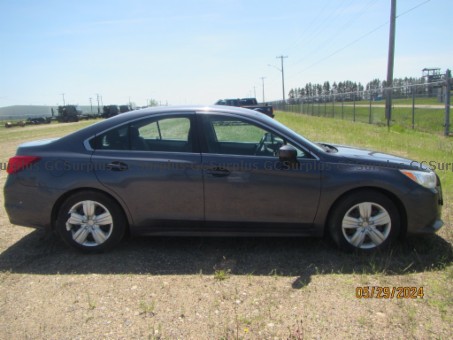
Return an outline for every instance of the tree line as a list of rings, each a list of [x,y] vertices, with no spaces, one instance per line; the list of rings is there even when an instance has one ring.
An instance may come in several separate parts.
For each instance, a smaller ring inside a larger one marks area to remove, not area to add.
[[[343,99],[356,100],[369,99],[371,94],[373,100],[384,96],[384,90],[387,86],[387,81],[376,78],[367,83],[365,86],[359,82],[354,82],[349,80],[330,83],[328,80],[323,83],[314,83],[308,82],[305,86],[291,89],[288,94],[290,100],[295,100],[310,97],[318,97],[338,95]],[[426,88],[423,86],[413,86],[425,83],[425,78],[406,77],[404,78],[395,78],[393,81],[393,96],[398,97],[407,97],[412,95],[412,90],[416,91],[416,94],[422,94],[426,93]]]

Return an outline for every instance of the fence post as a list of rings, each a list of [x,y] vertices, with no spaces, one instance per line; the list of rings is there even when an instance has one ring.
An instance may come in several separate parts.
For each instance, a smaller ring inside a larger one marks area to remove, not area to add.
[[[344,98],[340,98],[342,99],[341,104],[341,118],[344,119]]]
[[[449,136],[450,132],[450,106],[451,86],[451,70],[447,69],[445,77],[446,83],[445,104],[445,130],[444,134],[445,136]]]
[[[412,91],[412,128],[414,131],[415,125],[415,91],[415,87],[411,87]]]
[[[335,95],[334,93],[332,100],[332,117],[335,118]]]
[[[372,96],[371,89],[370,87],[369,100],[369,124],[373,123],[372,122]]]
[[[356,98],[354,94],[353,109],[353,122],[357,121],[356,120]]]

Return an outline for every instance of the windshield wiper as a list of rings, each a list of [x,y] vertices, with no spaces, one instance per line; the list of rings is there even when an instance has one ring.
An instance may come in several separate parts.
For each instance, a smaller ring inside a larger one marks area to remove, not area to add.
[[[317,145],[321,146],[321,147],[325,152],[330,153],[334,153],[338,151],[337,148],[334,147],[330,145],[322,143],[317,143]]]

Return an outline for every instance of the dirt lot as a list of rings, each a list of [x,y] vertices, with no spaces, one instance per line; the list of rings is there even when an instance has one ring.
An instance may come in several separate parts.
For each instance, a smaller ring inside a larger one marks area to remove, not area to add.
[[[165,339],[290,339],[334,338],[378,339],[385,338],[448,339],[453,337],[453,252],[452,207],[446,209],[447,224],[439,234],[425,238],[411,238],[388,251],[368,256],[358,254],[346,255],[336,250],[329,241],[316,239],[192,238],[146,238],[127,240],[111,253],[92,256],[84,256],[69,250],[55,236],[9,224],[3,208],[3,195],[0,197],[0,339],[121,339],[132,338]],[[356,299],[356,288],[365,286],[404,287],[423,287],[424,297],[413,299]],[[25,138],[18,131],[3,139],[0,152],[0,162],[5,163],[21,140],[65,134],[71,125],[64,128],[34,127],[29,131],[32,138]],[[5,172],[0,170],[0,187],[5,183]]]

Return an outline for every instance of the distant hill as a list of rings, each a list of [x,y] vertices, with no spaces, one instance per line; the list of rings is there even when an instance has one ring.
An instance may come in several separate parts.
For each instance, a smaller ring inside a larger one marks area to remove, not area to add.
[[[0,107],[0,120],[14,120],[25,119],[31,117],[47,117],[52,116],[52,107],[56,116],[58,107],[56,106],[34,105],[13,105],[15,106]],[[91,106],[79,106],[79,109],[84,113],[91,113]],[[92,109],[93,113],[97,113],[97,106],[93,106]],[[102,107],[101,110],[102,113]]]

